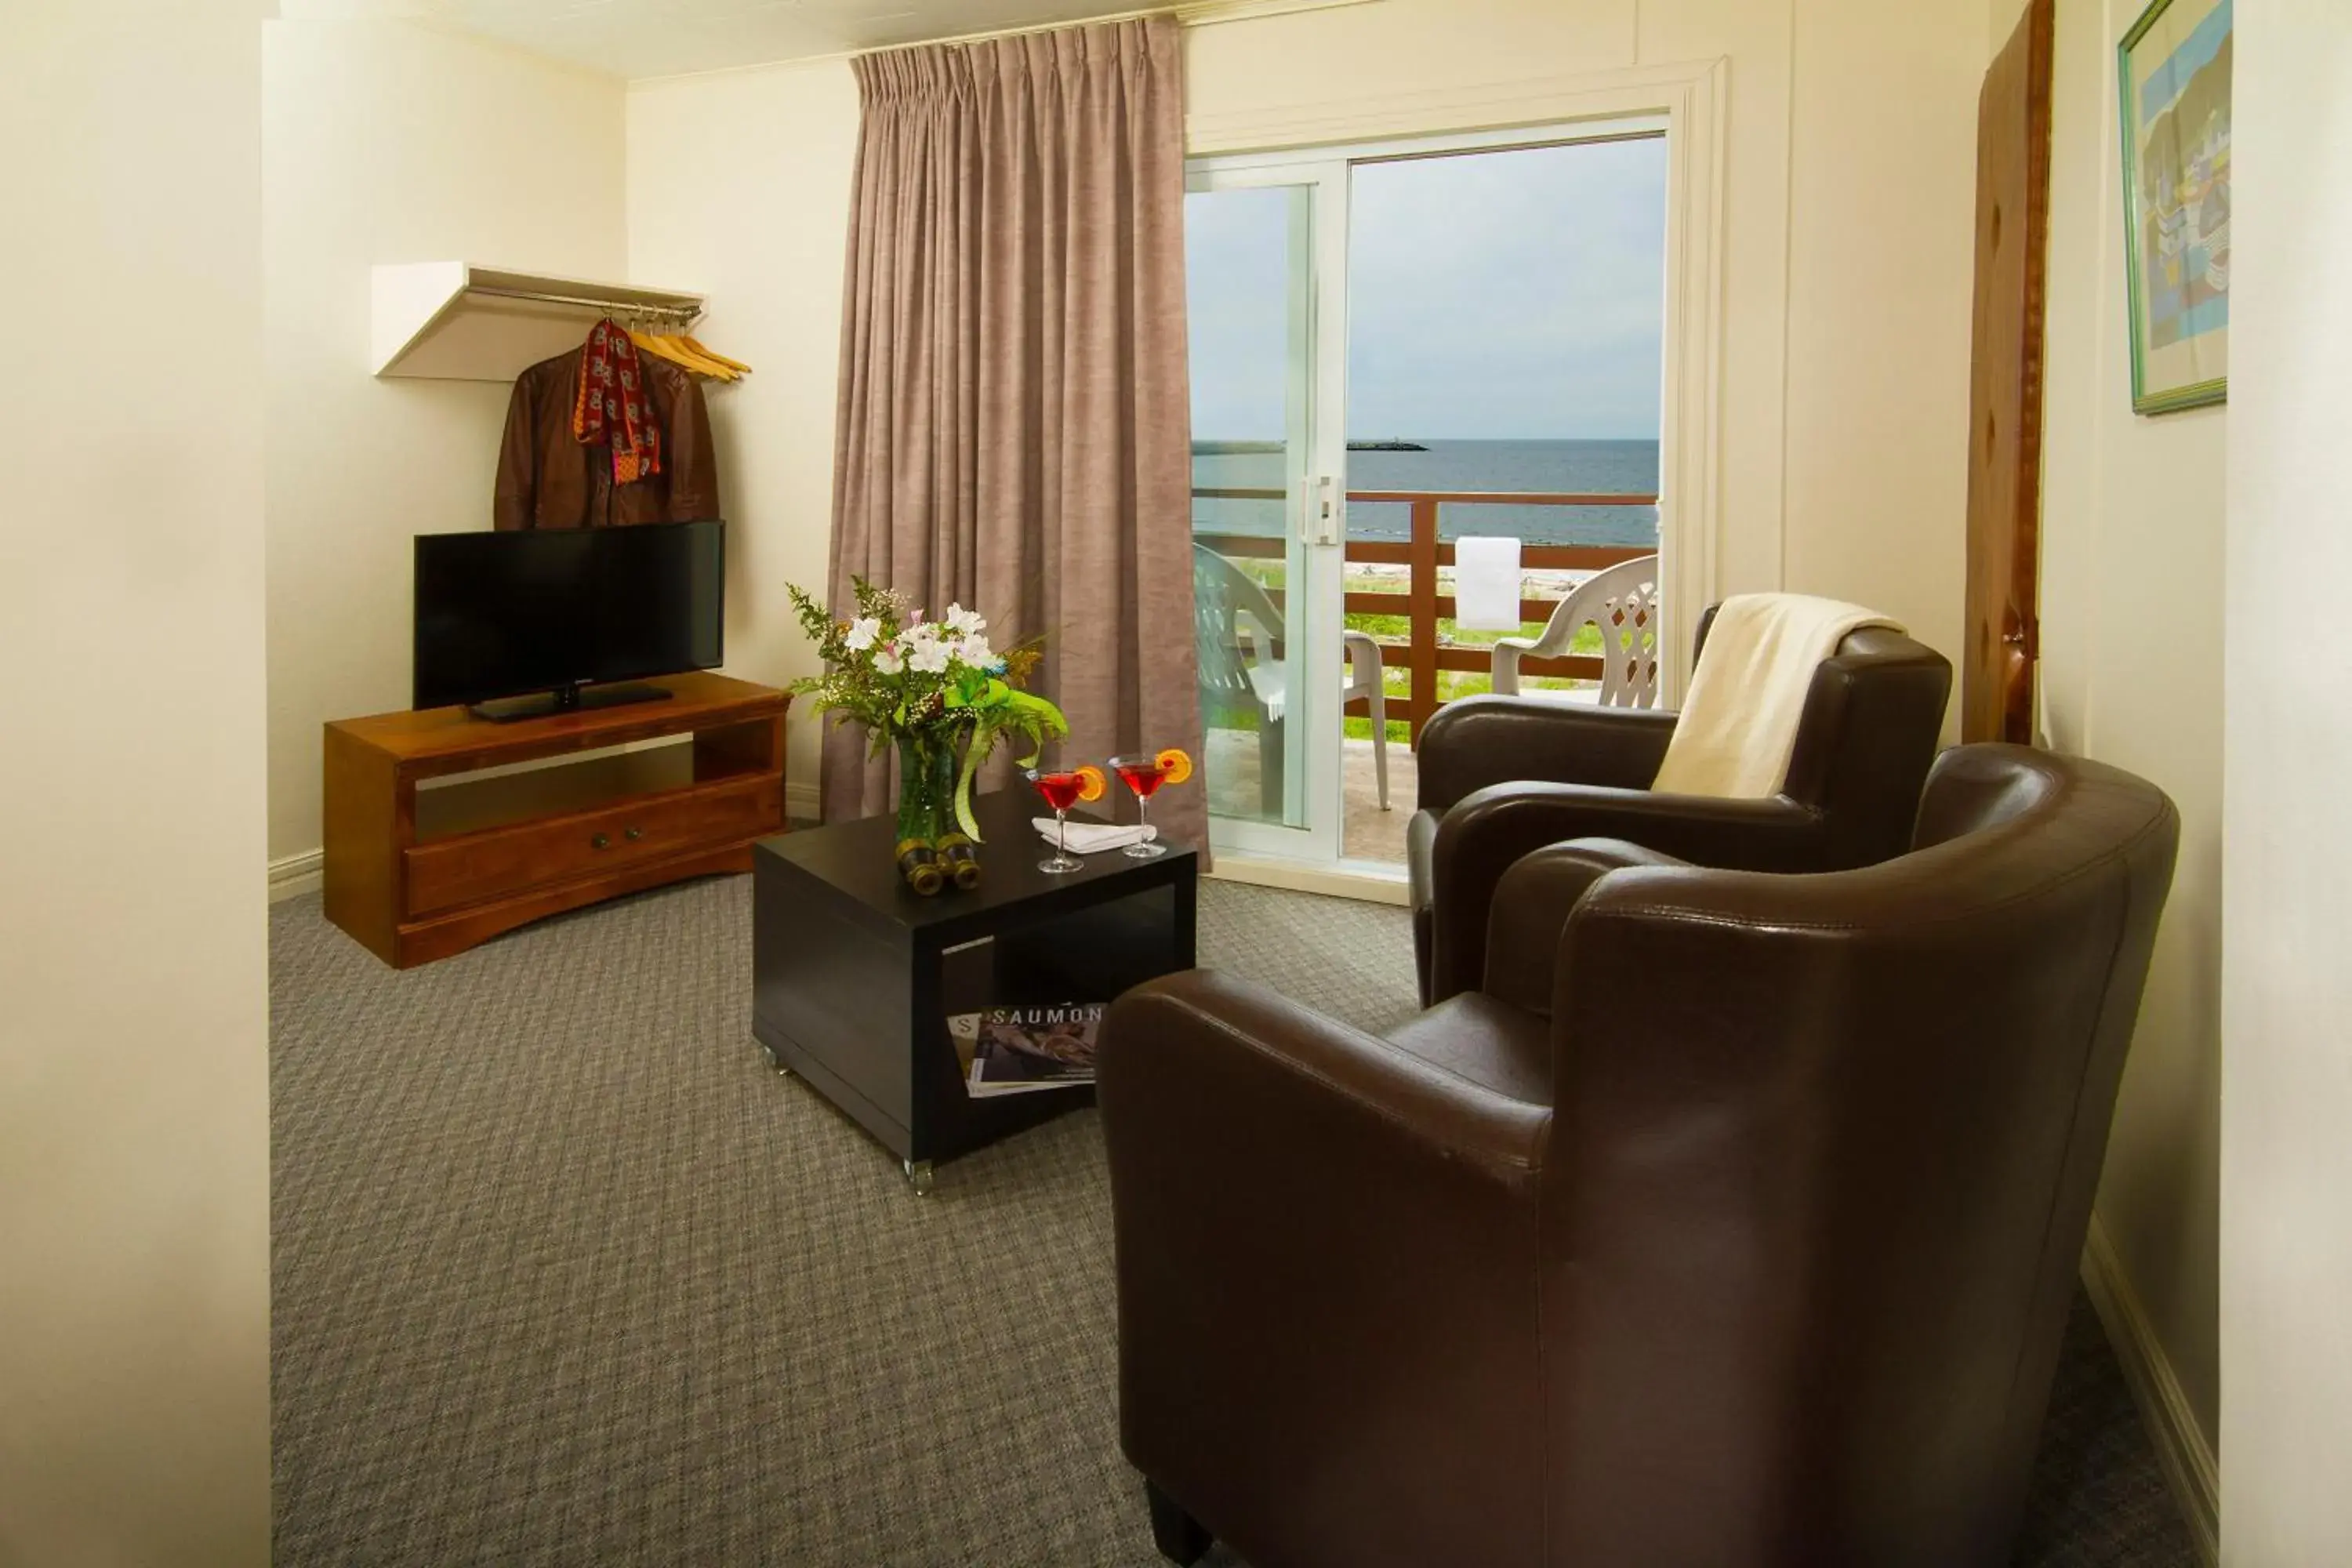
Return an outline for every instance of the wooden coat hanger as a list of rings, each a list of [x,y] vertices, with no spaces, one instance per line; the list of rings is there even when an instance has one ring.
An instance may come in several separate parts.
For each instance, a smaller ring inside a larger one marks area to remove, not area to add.
[[[655,341],[660,345],[666,356],[688,369],[713,378],[730,382],[737,378],[737,372],[722,362],[699,351],[678,333],[658,335]]]
[[[682,334],[679,341],[690,351],[731,370],[739,374],[751,374],[751,366],[710,350],[701,343],[691,333]]]
[[[643,330],[643,318],[634,316],[625,329],[633,344],[642,352],[692,372],[700,370],[698,366],[682,358],[659,338]]]
[[[686,346],[676,333],[654,332],[644,329],[656,323],[639,317],[628,329],[632,342],[642,351],[662,359],[691,373],[709,378],[732,381],[736,374],[725,364],[698,353]]]

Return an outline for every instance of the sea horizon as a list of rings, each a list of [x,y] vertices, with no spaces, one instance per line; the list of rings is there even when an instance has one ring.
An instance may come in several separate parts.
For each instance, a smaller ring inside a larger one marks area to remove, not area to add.
[[[1431,438],[1385,433],[1350,437],[1345,475],[1349,490],[1421,490],[1655,494],[1659,481],[1659,442],[1654,438]],[[1500,504],[1448,504],[1440,510],[1441,538],[1513,535],[1532,543],[1655,544],[1658,537],[1655,505],[1571,507]],[[1279,442],[1209,438],[1192,444],[1195,489],[1276,489],[1283,483],[1285,445]],[[1194,498],[1195,531],[1268,536],[1283,532],[1281,502]],[[1349,502],[1347,529],[1350,538],[1398,542],[1409,536],[1410,508],[1404,503]]]

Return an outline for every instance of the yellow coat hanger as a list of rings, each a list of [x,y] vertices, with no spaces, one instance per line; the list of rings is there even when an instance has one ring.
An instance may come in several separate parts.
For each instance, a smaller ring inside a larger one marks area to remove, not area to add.
[[[641,352],[691,371],[698,369],[665,346],[661,340],[632,327],[628,331],[631,341]]]
[[[662,334],[656,340],[669,358],[689,369],[716,379],[730,381],[736,379],[737,373],[723,363],[695,349],[677,334]]]
[[[709,349],[689,333],[681,335],[680,342],[688,349],[699,355],[729,368],[740,374],[751,374],[751,366]]]

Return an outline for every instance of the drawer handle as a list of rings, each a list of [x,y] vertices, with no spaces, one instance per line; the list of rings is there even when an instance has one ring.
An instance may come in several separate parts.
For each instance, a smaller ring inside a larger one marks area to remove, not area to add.
[[[600,832],[593,837],[591,842],[593,848],[600,850],[609,848],[611,842],[609,836]]]
[[[632,826],[625,829],[625,836],[631,842],[641,840],[644,836],[642,828]]]

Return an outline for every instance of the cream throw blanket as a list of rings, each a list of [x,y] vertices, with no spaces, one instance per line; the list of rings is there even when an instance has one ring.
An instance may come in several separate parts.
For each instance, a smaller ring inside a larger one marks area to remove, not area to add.
[[[1763,798],[1777,795],[1783,785],[1813,672],[1852,631],[1866,627],[1905,628],[1889,618],[1849,603],[1800,595],[1764,594],[1729,596],[1718,609],[1652,792],[1728,798]]]

